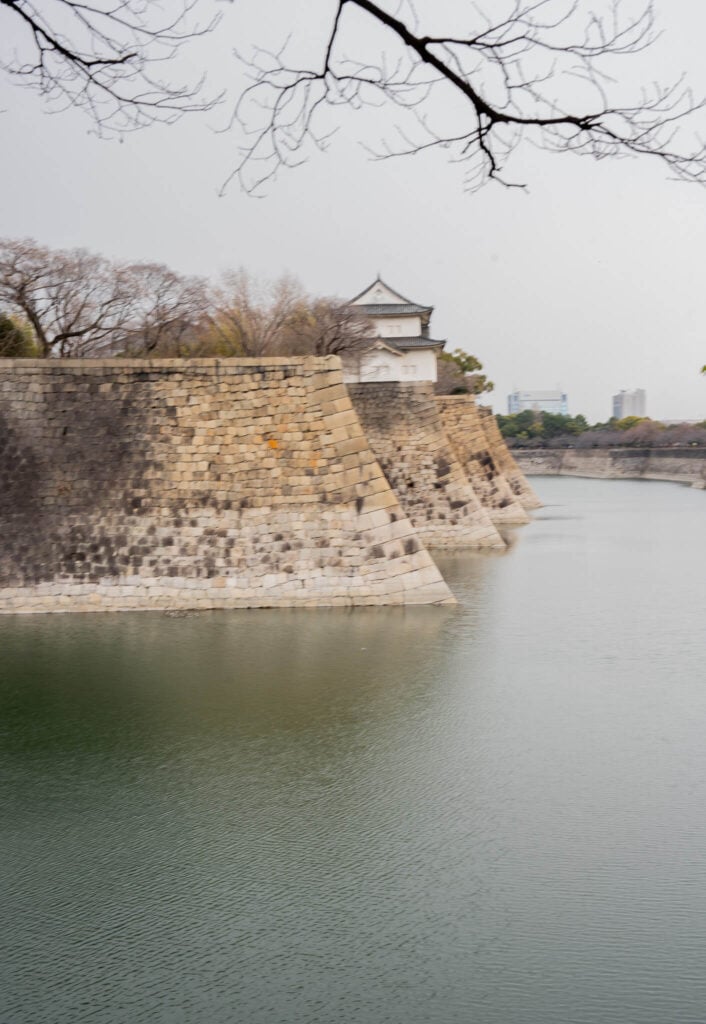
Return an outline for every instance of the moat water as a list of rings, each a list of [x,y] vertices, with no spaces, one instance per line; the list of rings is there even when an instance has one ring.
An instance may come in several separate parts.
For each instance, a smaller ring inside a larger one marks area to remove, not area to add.
[[[671,484],[548,478],[533,481],[546,505],[503,556],[448,556],[439,560],[461,603],[458,608],[29,617],[0,619],[0,1020],[4,1024],[673,1024],[706,1022],[706,494]]]

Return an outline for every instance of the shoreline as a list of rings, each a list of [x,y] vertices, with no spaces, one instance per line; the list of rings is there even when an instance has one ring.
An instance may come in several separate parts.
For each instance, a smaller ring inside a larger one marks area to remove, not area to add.
[[[634,448],[582,449],[515,449],[511,450],[522,471],[528,476],[557,475],[604,479],[640,479],[682,483],[697,489],[706,489],[706,450],[695,448],[668,448],[664,449]]]

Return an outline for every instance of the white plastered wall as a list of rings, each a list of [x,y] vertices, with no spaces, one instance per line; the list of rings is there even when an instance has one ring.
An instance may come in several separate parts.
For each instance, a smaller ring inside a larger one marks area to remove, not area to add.
[[[376,334],[381,337],[417,337],[421,335],[422,329],[421,317],[417,316],[401,316],[399,317],[382,317],[374,319],[374,329]]]
[[[344,360],[344,383],[361,383],[369,381],[387,382],[408,381],[437,381],[437,364],[435,352],[431,350],[412,351],[396,354],[386,349],[374,349],[350,361]]]

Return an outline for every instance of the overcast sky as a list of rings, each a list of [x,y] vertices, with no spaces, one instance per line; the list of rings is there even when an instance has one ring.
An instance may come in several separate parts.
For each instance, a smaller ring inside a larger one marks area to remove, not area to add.
[[[516,158],[512,170],[531,185],[528,193],[489,186],[473,194],[463,193],[459,168],[446,162],[443,154],[372,163],[356,142],[369,128],[362,118],[347,118],[328,152],[277,178],[264,199],[252,199],[233,184],[222,198],[217,192],[236,161],[236,137],[212,131],[223,120],[222,113],[186,118],[170,128],[157,127],[110,142],[95,137],[81,112],[47,115],[39,97],[0,76],[0,128],[3,154],[0,199],[0,236],[29,236],[53,247],[86,247],[118,258],[161,260],[184,272],[213,276],[224,268],[242,266],[260,276],[294,273],[311,293],[352,297],[378,274],[408,298],[435,306],[432,334],[477,355],[496,384],[491,404],[504,413],[509,390],[559,387],[568,392],[570,412],[596,420],[609,418],[611,395],[620,387],[645,387],[648,415],[668,419],[706,417],[706,380],[697,372],[706,360],[704,329],[706,190],[670,181],[665,167],[653,160],[602,161],[524,149]],[[237,89],[240,72],[229,50],[252,41],[281,39],[306,16],[315,20],[332,7],[328,1],[236,0],[214,38],[191,55],[194,66],[205,60],[215,82]],[[699,0],[656,0],[663,32],[650,57],[651,77],[671,78],[686,71],[697,95],[706,95],[706,70],[701,49],[706,33],[706,6]],[[5,12],[0,19],[1,46],[21,43],[19,25]],[[374,129],[384,130],[384,113],[376,111]],[[464,0],[450,0],[446,9],[466,8]]]

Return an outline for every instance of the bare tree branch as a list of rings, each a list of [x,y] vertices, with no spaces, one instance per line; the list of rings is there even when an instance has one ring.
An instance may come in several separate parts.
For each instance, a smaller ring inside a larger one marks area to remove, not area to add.
[[[27,320],[34,333],[39,356],[84,356],[110,353],[142,356],[173,351],[188,332],[206,317],[208,308],[205,284],[198,279],[181,277],[166,267],[154,264],[120,265],[84,250],[50,250],[29,239],[0,241],[0,305]]]
[[[74,105],[87,111],[100,134],[120,133],[157,122],[171,123],[184,113],[209,110],[221,97],[204,97],[205,75],[190,84],[174,85],[157,73],[161,63],[171,60],[184,44],[213,30],[220,19],[213,17],[202,23],[194,17],[199,0],[179,0],[171,4],[172,14],[165,12],[164,5],[146,0],[99,0],[95,3],[73,0],[0,0],[0,14],[14,14],[21,29],[15,53],[8,55],[0,50],[0,67],[21,82],[40,91],[54,112]]]
[[[303,315],[293,322],[284,341],[287,353],[298,354],[311,354],[320,356],[337,355],[346,360],[370,348],[373,340],[369,320],[357,312],[348,304],[333,298],[322,298],[307,301],[302,311]]]
[[[374,149],[378,160],[440,148],[465,167],[464,185],[471,190],[490,180],[522,187],[504,175],[509,158],[521,143],[529,142],[549,150],[591,155],[596,159],[631,155],[658,158],[676,179],[706,184],[706,146],[687,131],[689,118],[704,109],[704,101],[693,97],[684,79],[668,84],[653,83],[637,89],[627,101],[627,88],[616,81],[615,74],[629,56],[642,53],[656,42],[653,0],[643,0],[637,9],[618,0],[606,0],[603,13],[594,12],[579,0],[487,0],[478,4],[458,4],[460,21],[474,21],[473,31],[422,32],[418,25],[435,15],[431,0],[421,9],[374,0],[332,0],[330,24],[320,42],[321,64],[301,67],[287,62],[286,47],[274,52],[255,47],[244,61],[252,81],[236,102],[229,126],[238,126],[243,135],[240,158],[226,184],[235,178],[254,195],[284,167],[298,166],[313,148],[325,149],[331,133],[325,110],[343,105],[356,109],[385,102],[400,109],[404,123],[395,125],[394,139]],[[357,12],[385,31],[378,56],[371,60],[363,50],[371,35],[352,32],[350,16]],[[448,110],[456,110],[457,130],[448,130]]]
[[[268,356],[282,353],[282,337],[293,321],[299,317],[305,300],[300,285],[291,277],[285,276],[273,282],[256,282],[243,268],[224,274],[222,284],[212,291],[208,330],[201,337],[198,354],[218,354],[226,356]]]

